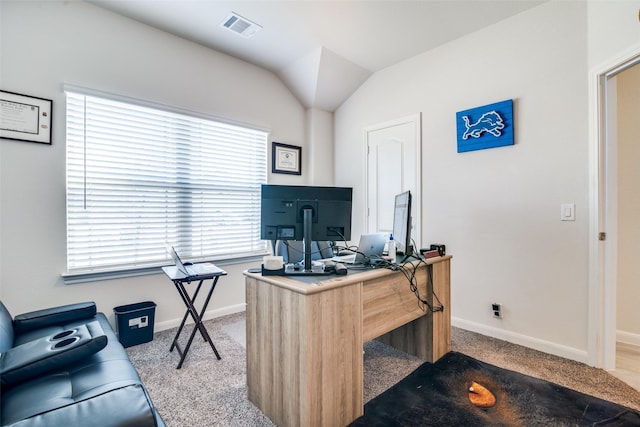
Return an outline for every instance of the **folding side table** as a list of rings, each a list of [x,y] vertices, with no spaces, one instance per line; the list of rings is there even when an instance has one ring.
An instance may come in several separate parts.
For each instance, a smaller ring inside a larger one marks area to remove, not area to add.
[[[210,337],[203,323],[202,318],[206,310],[219,278],[227,273],[221,269],[215,273],[193,276],[187,276],[175,266],[162,267],[163,271],[175,285],[187,309],[170,348],[171,353],[175,347],[181,357],[177,369],[181,368],[197,331],[199,331],[205,341],[209,343],[218,360],[222,359],[221,358]],[[190,314],[195,324],[185,348],[181,349],[178,339]],[[210,288],[199,314],[194,304],[204,282],[211,280]],[[192,297],[190,297],[184,285],[192,282],[199,282]]]

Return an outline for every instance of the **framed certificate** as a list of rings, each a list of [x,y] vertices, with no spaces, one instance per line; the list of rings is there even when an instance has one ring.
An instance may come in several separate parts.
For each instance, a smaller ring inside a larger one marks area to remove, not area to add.
[[[276,142],[272,142],[272,172],[275,173],[301,175],[301,147]]]
[[[52,126],[52,100],[44,99],[6,91],[0,91],[0,138],[19,140],[47,144],[51,144]]]

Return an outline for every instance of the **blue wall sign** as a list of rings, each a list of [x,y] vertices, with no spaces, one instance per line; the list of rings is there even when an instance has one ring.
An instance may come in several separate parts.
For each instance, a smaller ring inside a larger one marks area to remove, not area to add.
[[[457,152],[463,152],[505,146],[514,144],[513,107],[513,100],[505,100],[505,101],[474,108],[456,113],[457,139]]]

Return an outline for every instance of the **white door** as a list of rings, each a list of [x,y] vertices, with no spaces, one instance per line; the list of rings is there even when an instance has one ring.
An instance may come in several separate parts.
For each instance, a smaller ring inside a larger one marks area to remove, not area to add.
[[[413,225],[411,235],[417,247],[421,245],[420,225],[421,221],[421,170],[420,166],[421,158],[421,118],[419,113],[411,116],[372,126],[365,128],[365,139],[367,154],[367,193],[365,216],[366,233],[384,232],[389,233],[393,228],[393,216],[395,195],[410,189],[412,196],[412,221]]]
[[[619,227],[618,218],[618,149],[617,90],[616,76],[624,71],[640,64],[640,45],[631,55],[614,59],[600,70],[592,73],[594,85],[590,95],[594,121],[593,134],[597,142],[592,147],[591,173],[598,178],[591,189],[591,200],[596,203],[591,205],[590,250],[590,263],[593,267],[590,280],[589,329],[589,363],[607,370],[616,369],[617,305],[619,257],[618,248]]]

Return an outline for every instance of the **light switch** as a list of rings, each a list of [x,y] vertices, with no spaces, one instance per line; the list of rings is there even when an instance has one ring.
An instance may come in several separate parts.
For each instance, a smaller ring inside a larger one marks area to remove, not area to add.
[[[565,204],[561,204],[561,220],[564,221],[575,221],[575,204],[571,203],[563,203]]]

